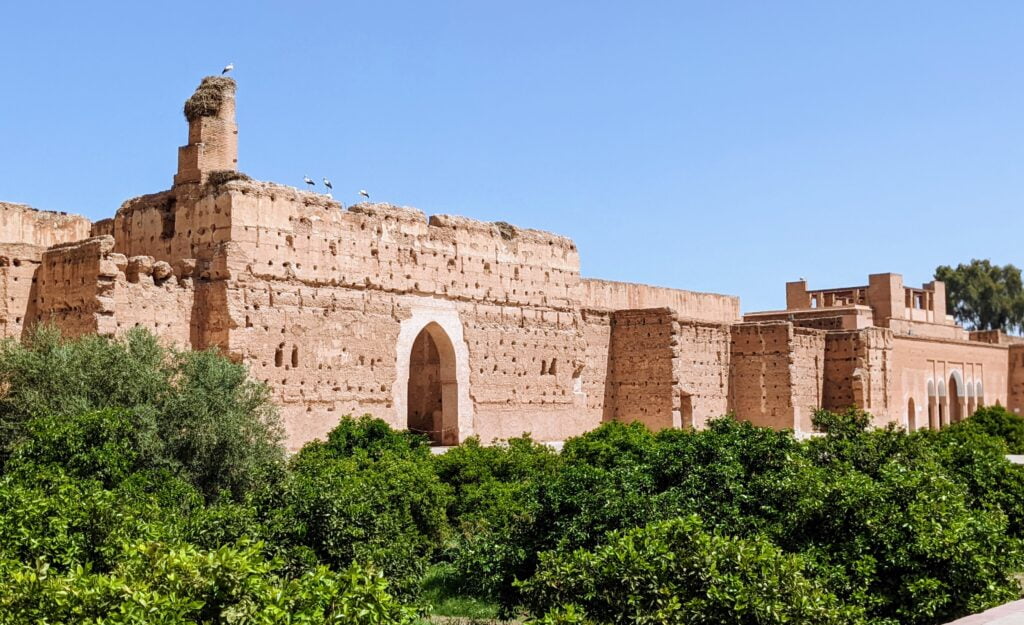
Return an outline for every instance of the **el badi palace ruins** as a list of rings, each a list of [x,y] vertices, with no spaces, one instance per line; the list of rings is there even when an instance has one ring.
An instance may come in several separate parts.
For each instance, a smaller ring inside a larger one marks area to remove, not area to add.
[[[808,291],[805,281],[786,284],[786,309],[741,315],[737,297],[580,277],[580,254],[571,239],[540,231],[376,203],[343,206],[327,196],[251,179],[238,173],[234,80],[206,78],[184,107],[190,130],[170,189],[126,201],[111,219],[93,223],[82,217],[0,202],[0,323],[5,337],[20,337],[33,323],[51,323],[71,336],[93,333],[114,336],[140,325],[179,347],[214,348],[247,365],[253,376],[267,383],[280,407],[291,450],[330,431],[343,415],[374,414],[396,427],[424,432],[437,445],[454,445],[476,434],[484,442],[531,433],[537,440],[558,441],[594,428],[606,420],[640,421],[653,428],[702,427],[706,420],[731,412],[755,424],[809,433],[813,409],[857,406],[871,412],[879,425],[894,421],[911,430],[939,427],[966,417],[976,406],[999,403],[1019,412],[1024,406],[1024,342],[995,332],[966,332],[947,315],[944,285],[936,281],[911,289],[894,273],[869,275],[866,286]]]

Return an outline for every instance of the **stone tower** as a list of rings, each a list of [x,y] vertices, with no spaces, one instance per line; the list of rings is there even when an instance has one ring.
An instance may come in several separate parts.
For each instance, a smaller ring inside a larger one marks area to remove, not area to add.
[[[196,91],[184,104],[184,114],[189,123],[188,144],[179,148],[178,171],[174,178],[174,184],[203,183],[212,171],[237,171],[237,126],[235,122],[235,98],[236,82],[229,77],[210,76],[203,79]]]

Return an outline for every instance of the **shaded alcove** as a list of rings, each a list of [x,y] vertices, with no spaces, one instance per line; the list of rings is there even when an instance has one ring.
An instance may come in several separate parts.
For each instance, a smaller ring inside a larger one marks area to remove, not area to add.
[[[955,371],[949,378],[948,386],[949,408],[949,423],[956,423],[962,420],[965,409],[963,405],[964,391],[963,385],[958,374]]]
[[[458,445],[458,387],[456,379],[455,352],[451,341],[443,329],[436,323],[430,323],[421,330],[414,341],[410,354],[407,399],[407,426],[409,430],[427,436],[433,445]]]
[[[907,431],[912,432],[917,430],[916,419],[916,406],[913,398],[909,398],[907,410]]]

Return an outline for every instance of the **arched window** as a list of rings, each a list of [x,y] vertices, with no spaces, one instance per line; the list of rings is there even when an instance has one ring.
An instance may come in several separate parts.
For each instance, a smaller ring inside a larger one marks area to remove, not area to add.
[[[950,374],[948,391],[949,405],[949,423],[955,423],[962,420],[965,407],[963,403],[965,398],[964,393],[964,385],[959,371],[954,371]]]
[[[937,404],[937,393],[935,384],[933,380],[928,380],[927,385],[928,405],[927,403],[928,417],[927,427],[933,430],[939,429],[938,411]]]

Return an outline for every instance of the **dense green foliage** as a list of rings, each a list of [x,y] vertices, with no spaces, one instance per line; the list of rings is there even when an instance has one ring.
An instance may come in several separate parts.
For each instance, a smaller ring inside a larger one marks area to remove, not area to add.
[[[1003,266],[994,265],[988,260],[973,259],[969,264],[960,264],[955,267],[942,265],[935,270],[935,278],[946,283],[947,309],[957,320],[971,329],[982,330],[995,330],[1024,332],[1024,286],[1020,269],[1011,264]]]
[[[237,498],[282,469],[281,428],[265,387],[249,379],[243,366],[235,364],[212,351],[173,351],[162,347],[154,336],[142,331],[131,331],[123,341],[112,341],[95,335],[65,342],[55,330],[46,328],[36,331],[24,345],[10,340],[0,344],[0,377],[7,390],[0,399],[0,463],[21,442],[51,435],[62,445],[67,435],[75,436],[80,427],[100,429],[81,433],[80,443],[88,442],[94,433],[117,438],[107,443],[116,447],[122,465],[112,469],[120,472],[164,467],[194,484],[209,500],[225,493]],[[65,419],[80,420],[88,413],[105,409],[125,412],[117,426],[104,419],[64,425]],[[59,449],[31,451],[47,455],[56,464],[68,460],[54,455]],[[70,458],[79,449],[71,446],[65,450]]]
[[[0,622],[162,623],[410,623],[433,601],[440,613],[484,616],[525,613],[540,623],[705,623],[914,625],[940,623],[1020,596],[1014,575],[1024,570],[1024,468],[1008,463],[1004,455],[1024,447],[1024,419],[992,406],[940,432],[869,428],[870,416],[855,410],[814,416],[821,435],[807,440],[723,417],[700,431],[667,430],[654,433],[637,424],[610,423],[567,442],[560,454],[524,436],[493,447],[472,439],[442,455],[432,455],[425,439],[369,418],[344,418],[325,441],[309,444],[287,462],[278,446],[280,430],[264,387],[249,380],[243,369],[212,352],[178,353],[137,332],[117,341],[92,337],[68,342],[45,330],[24,345],[0,346],[0,463]]]
[[[747,539],[707,533],[696,516],[688,516],[655,523],[633,530],[608,534],[605,543],[591,552],[581,550],[571,553],[545,553],[536,575],[524,584],[526,602],[534,612],[555,614],[571,605],[590,621],[605,623],[655,624],[730,623],[757,625],[763,623],[799,623],[819,625],[863,623],[859,608],[845,606],[819,582],[807,578],[805,565],[798,556],[788,555],[763,537]]]

